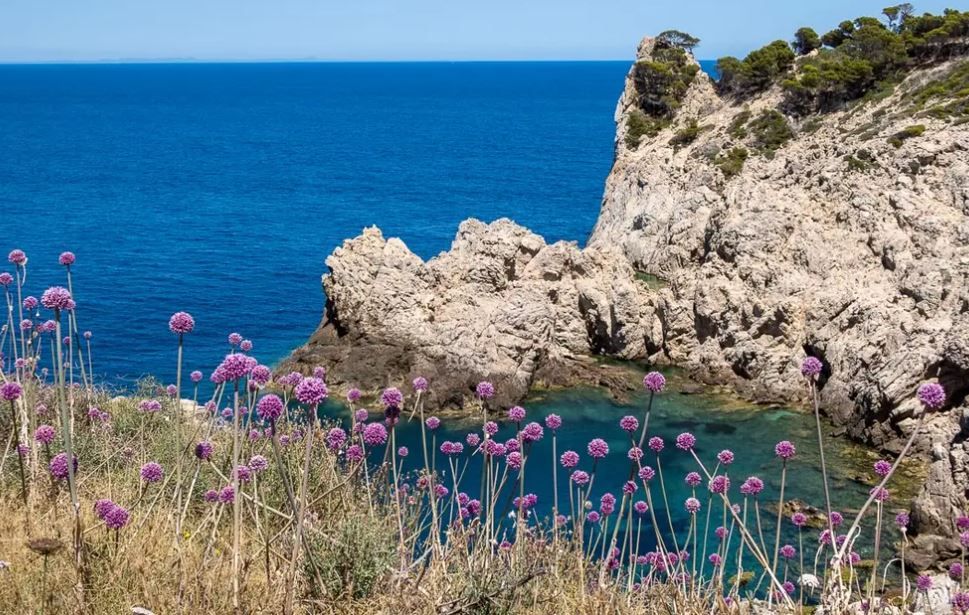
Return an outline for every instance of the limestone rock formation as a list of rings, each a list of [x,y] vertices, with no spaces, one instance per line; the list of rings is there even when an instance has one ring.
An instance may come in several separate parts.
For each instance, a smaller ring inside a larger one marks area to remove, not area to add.
[[[426,262],[411,252],[399,238],[386,239],[375,226],[343,244],[325,261],[330,271],[322,278],[327,300],[325,320],[310,342],[287,361],[291,365],[327,365],[329,382],[374,389],[422,375],[432,382],[428,400],[430,407],[466,405],[478,381],[493,380],[497,391],[496,404],[506,406],[521,399],[535,382],[566,384],[584,381],[595,382],[604,372],[589,357],[597,353],[629,358],[645,355],[645,287],[636,281],[632,269],[619,254],[606,247],[581,251],[572,243],[561,242],[549,245],[539,236],[504,218],[488,225],[473,219],[462,223],[450,250]]]
[[[742,119],[777,109],[781,94],[777,87],[741,104],[720,97],[706,74],[696,75],[670,127],[630,148],[623,142],[639,96],[632,69],[617,109],[616,159],[590,246],[619,246],[635,269],[665,279],[669,285],[650,298],[662,333],[651,344],[659,349],[649,358],[685,366],[696,378],[715,383],[732,382],[741,393],[758,400],[798,400],[806,394],[797,369],[805,353],[821,358],[825,366],[821,395],[823,409],[854,438],[889,451],[898,451],[914,425],[914,394],[919,383],[936,377],[950,394],[946,407],[929,417],[915,451],[934,457],[929,478],[912,515],[918,532],[952,536],[954,517],[965,509],[969,475],[969,447],[963,430],[969,375],[969,126],[914,113],[910,94],[926,84],[944,78],[963,60],[912,73],[889,97],[838,112],[801,119],[785,117],[793,137],[774,151],[758,154],[756,129]],[[725,153],[739,146],[751,152],[741,169],[729,178],[718,165]],[[693,121],[701,128],[693,142],[673,146],[670,141]],[[916,138],[891,139],[917,123],[925,128]],[[640,60],[649,60],[654,42],[646,38],[639,48]]]

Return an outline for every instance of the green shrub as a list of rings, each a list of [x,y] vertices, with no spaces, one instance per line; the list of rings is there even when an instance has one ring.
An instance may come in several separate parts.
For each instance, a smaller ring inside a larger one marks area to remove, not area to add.
[[[811,27],[801,27],[795,34],[795,38],[792,44],[798,55],[806,55],[821,47],[821,40],[818,34]]]
[[[634,67],[633,78],[638,100],[638,106],[647,115],[655,117],[671,117],[680,104],[699,69],[698,65],[691,61],[687,51],[663,39],[658,39],[655,43],[651,59],[638,61]]]
[[[901,146],[906,140],[920,136],[925,132],[926,128],[923,124],[909,126],[907,127],[888,138],[888,142],[897,148]]]
[[[627,118],[627,130],[625,138],[625,143],[629,149],[636,149],[638,146],[643,136],[654,137],[671,123],[671,120],[664,118],[657,118],[649,117],[639,109],[633,109],[629,114]]]
[[[752,116],[752,114],[747,108],[736,115],[732,120],[728,127],[727,131],[729,135],[736,139],[742,139],[747,136],[747,132],[745,126]]]
[[[745,162],[749,156],[749,152],[743,147],[734,147],[724,156],[717,157],[715,164],[723,173],[727,179],[734,177],[741,172]]]
[[[740,97],[748,96],[766,90],[782,75],[788,72],[792,66],[796,56],[785,41],[777,40],[748,54],[743,61],[733,57],[720,58],[717,63],[717,69],[720,75],[719,86],[722,93]]]
[[[676,148],[684,147],[695,141],[699,134],[709,126],[700,126],[696,119],[690,119],[685,127],[676,132],[668,143]]]
[[[762,153],[771,155],[788,141],[794,137],[794,132],[784,115],[776,110],[765,110],[748,125],[754,140],[754,146]]]

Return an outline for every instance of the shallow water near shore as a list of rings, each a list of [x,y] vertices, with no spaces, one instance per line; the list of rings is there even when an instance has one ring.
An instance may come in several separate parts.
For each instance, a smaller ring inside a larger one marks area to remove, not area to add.
[[[825,508],[815,423],[812,414],[796,409],[758,407],[715,395],[683,395],[670,390],[654,398],[647,435],[663,437],[667,445],[660,457],[673,525],[679,540],[689,532],[690,519],[683,502],[695,493],[683,480],[688,471],[700,471],[691,455],[674,447],[677,434],[691,431],[697,438],[696,452],[712,473],[717,465],[715,455],[726,448],[736,453],[734,463],[718,471],[729,475],[731,502],[744,504],[738,488],[747,476],[759,476],[766,485],[759,502],[763,533],[772,549],[782,463],[773,452],[777,442],[790,439],[797,448],[797,456],[788,463],[785,502],[794,498],[821,509]],[[564,423],[554,436],[558,456],[568,449],[580,453],[581,461],[577,468],[588,472],[594,469],[586,448],[590,440],[599,436],[609,444],[609,454],[596,464],[594,484],[589,499],[596,510],[606,491],[621,499],[621,489],[629,474],[629,438],[617,425],[621,417],[632,414],[642,421],[648,401],[647,394],[635,394],[626,402],[617,402],[598,389],[577,388],[544,392],[526,401],[527,421],[543,422],[548,413],[560,414]],[[840,438],[825,437],[825,447],[834,509],[843,512],[848,525],[877,480],[871,465],[877,459],[871,451]],[[525,492],[538,495],[537,517],[547,520],[553,507],[552,458],[552,432],[546,428],[543,439],[531,447],[526,464]],[[443,485],[453,486],[447,458],[437,450],[445,440],[464,442],[468,432],[481,432],[481,418],[444,418],[435,433],[428,432],[428,446],[435,446],[436,468],[444,470]],[[408,421],[405,413],[397,430],[397,446],[408,446],[410,454],[402,465],[412,481],[423,464],[419,419]],[[695,492],[702,506],[696,522],[703,537],[707,510],[711,508],[709,554],[717,544],[712,532],[722,521],[723,510],[719,500],[710,501],[705,479]],[[460,488],[473,498],[478,497],[481,458],[466,446],[458,466],[464,477]],[[885,508],[886,524],[904,507],[905,487],[889,483],[893,496]],[[558,466],[559,511],[569,515],[569,471]],[[651,490],[659,525],[667,541],[670,530],[656,477]],[[803,537],[807,569],[812,566],[818,530],[805,527]],[[350,419],[345,405],[332,403],[324,409],[324,416],[347,425]],[[648,514],[644,518],[639,552],[656,549]],[[786,514],[782,527],[782,544],[798,544],[797,532]],[[501,443],[516,436],[515,424],[503,420],[495,439]],[[860,539],[857,550],[864,559],[870,555],[869,530]],[[642,463],[657,468],[656,455],[648,449]],[[514,524],[506,518],[503,523],[510,538]],[[378,462],[383,450],[371,453],[371,462]],[[633,499],[645,499],[641,484]],[[754,523],[753,500],[749,506],[750,522]],[[383,417],[371,408],[371,421]],[[590,535],[599,530],[586,529]],[[825,434],[831,428],[823,424]]]

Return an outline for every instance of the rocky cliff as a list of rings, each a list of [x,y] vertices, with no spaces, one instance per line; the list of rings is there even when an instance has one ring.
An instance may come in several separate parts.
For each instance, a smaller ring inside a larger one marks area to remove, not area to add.
[[[649,298],[660,333],[647,345],[659,348],[649,359],[686,366],[696,378],[715,383],[732,382],[739,392],[757,400],[797,400],[806,394],[797,370],[805,353],[819,357],[826,366],[820,394],[824,410],[854,438],[890,451],[898,450],[914,425],[914,390],[925,380],[938,379],[950,394],[947,407],[929,419],[916,448],[933,459],[929,480],[913,511],[923,546],[932,547],[930,534],[952,535],[955,515],[966,508],[967,452],[963,423],[969,386],[969,124],[923,114],[916,105],[928,88],[966,70],[966,59],[912,73],[890,96],[833,113],[793,119],[777,112],[782,97],[778,87],[740,103],[720,98],[707,75],[696,75],[671,125],[631,148],[625,138],[641,96],[632,69],[617,109],[616,159],[590,246],[619,246],[632,266],[669,282]],[[638,62],[649,61],[654,42],[648,38],[640,45]]]
[[[691,78],[671,119],[642,130],[643,93],[636,66],[652,61],[656,43],[647,37],[640,46],[616,111],[616,160],[607,181],[600,217],[586,249],[563,243],[547,245],[540,237],[504,219],[489,225],[473,220],[463,223],[450,251],[426,262],[373,228],[346,242],[327,259],[325,320],[310,342],[291,357],[289,365],[327,364],[332,382],[374,388],[420,374],[433,380],[431,405],[462,405],[480,379],[496,380],[502,405],[518,400],[537,381],[552,384],[603,379],[603,367],[587,357],[604,355],[684,366],[698,380],[732,385],[742,394],[757,401],[803,401],[806,391],[797,370],[806,353],[824,362],[821,393],[823,409],[849,436],[889,451],[897,450],[914,426],[915,390],[926,379],[938,379],[950,394],[945,407],[929,418],[915,448],[932,460],[929,479],[913,508],[920,553],[935,558],[953,547],[954,517],[965,509],[969,475],[969,447],[963,429],[969,389],[969,123],[925,112],[927,100],[939,106],[967,71],[965,58],[914,72],[891,92],[825,115],[786,115],[778,86],[739,102],[721,97],[703,72]]]

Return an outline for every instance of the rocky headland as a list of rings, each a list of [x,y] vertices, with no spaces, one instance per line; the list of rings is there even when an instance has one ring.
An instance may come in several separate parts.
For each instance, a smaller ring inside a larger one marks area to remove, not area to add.
[[[914,558],[924,564],[959,552],[954,519],[967,508],[969,445],[966,441],[969,382],[969,123],[965,117],[969,64],[964,54],[915,69],[892,88],[833,110],[807,111],[792,104],[790,92],[776,83],[750,96],[730,95],[699,70],[689,52],[679,70],[685,77],[673,111],[654,121],[649,76],[667,45],[647,37],[640,45],[616,110],[616,150],[597,225],[584,250],[571,243],[546,244],[541,237],[507,220],[463,222],[450,250],[426,262],[371,227],[330,254],[323,282],[327,300],[323,322],[308,343],[287,360],[285,368],[327,364],[331,383],[373,389],[421,375],[433,382],[428,404],[441,407],[465,405],[479,380],[495,381],[500,405],[511,405],[537,384],[609,383],[616,375],[598,356],[683,366],[698,381],[730,385],[741,395],[759,402],[804,402],[808,392],[797,369],[806,354],[820,358],[825,368],[820,384],[822,409],[840,432],[885,451],[897,452],[915,425],[916,387],[936,378],[949,392],[945,407],[928,417],[914,451],[931,462],[928,480],[913,505]]]

